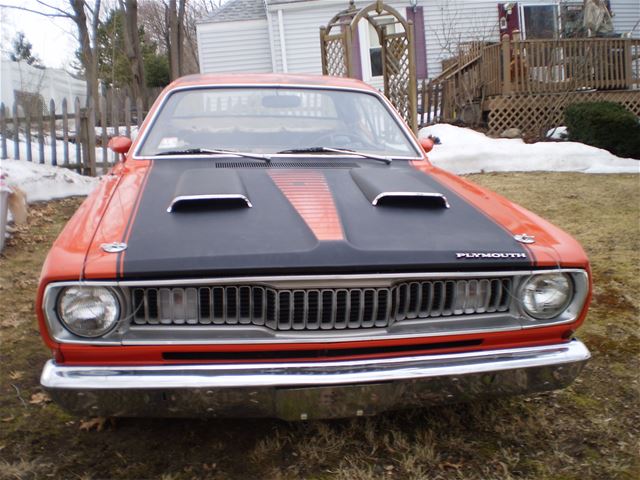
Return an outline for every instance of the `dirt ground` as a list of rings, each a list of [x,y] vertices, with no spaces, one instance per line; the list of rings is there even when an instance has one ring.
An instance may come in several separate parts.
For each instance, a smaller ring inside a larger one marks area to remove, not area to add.
[[[40,266],[53,239],[82,200],[69,199],[32,206],[28,223],[10,240],[0,260],[0,479],[260,479],[508,479],[512,478],[572,480],[640,478],[639,326],[640,300],[640,179],[631,175],[529,174],[474,174],[470,179],[497,191],[566,229],[580,240],[592,259],[595,293],[590,315],[578,335],[592,351],[593,358],[575,384],[564,391],[490,401],[391,413],[372,418],[291,424],[275,420],[206,420],[120,419],[103,423],[69,416],[49,401],[37,383],[41,368],[49,356],[38,335],[33,304]]]

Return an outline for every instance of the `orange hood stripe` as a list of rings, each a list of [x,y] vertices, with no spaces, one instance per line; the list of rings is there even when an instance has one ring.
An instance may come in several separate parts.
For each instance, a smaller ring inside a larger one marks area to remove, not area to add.
[[[344,240],[344,232],[332,194],[322,173],[312,170],[298,171],[286,170],[284,171],[273,171],[269,174],[276,185],[290,202],[312,231],[319,241],[335,241]]]

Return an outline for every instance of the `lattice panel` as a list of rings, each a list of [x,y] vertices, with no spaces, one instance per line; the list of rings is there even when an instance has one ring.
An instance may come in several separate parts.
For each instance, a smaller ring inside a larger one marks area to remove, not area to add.
[[[327,74],[330,76],[335,76],[344,77],[348,76],[348,72],[346,51],[343,37],[325,38],[325,48],[326,56]]]
[[[598,101],[612,101],[620,104],[636,115],[640,116],[640,91],[630,91],[604,92],[600,91],[584,93],[578,92],[566,94],[546,94],[518,95],[495,97],[488,99],[484,106],[484,110],[488,112],[488,134],[498,135],[508,128],[518,128],[526,135],[537,135],[544,134],[543,130],[562,124],[564,120],[564,109],[568,104]]]
[[[385,37],[385,52],[384,56],[385,66],[385,94],[396,108],[405,120],[410,124],[412,108],[409,96],[409,77],[410,73],[409,56],[409,42],[405,33],[398,35],[392,35]]]

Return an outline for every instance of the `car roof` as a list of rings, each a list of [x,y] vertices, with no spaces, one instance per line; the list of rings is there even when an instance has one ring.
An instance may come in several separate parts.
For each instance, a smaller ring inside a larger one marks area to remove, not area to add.
[[[290,85],[315,87],[320,86],[327,87],[350,88],[364,90],[377,91],[376,89],[360,80],[350,78],[314,75],[288,74],[271,74],[251,73],[249,74],[197,74],[185,76],[177,79],[169,85],[169,89],[191,86],[216,85],[224,86],[243,85],[281,85],[285,86]]]

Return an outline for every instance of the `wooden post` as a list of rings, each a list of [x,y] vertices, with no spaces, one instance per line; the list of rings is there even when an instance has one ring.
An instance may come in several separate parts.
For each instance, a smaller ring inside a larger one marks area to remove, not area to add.
[[[87,154],[88,152],[87,160],[88,174],[95,177],[97,174],[95,149],[96,151],[95,130],[96,121],[95,118],[95,107],[93,104],[93,98],[90,98],[88,104],[86,118],[86,132]]]
[[[321,52],[322,74],[324,75],[328,75],[326,52],[325,38],[326,34],[326,27],[322,26],[320,28],[320,42]]]
[[[628,89],[632,88],[633,84],[633,57],[632,53],[633,39],[627,38],[623,40],[624,48],[624,88]],[[640,54],[640,44],[638,47],[639,52]]]
[[[107,125],[107,112],[106,101],[105,97],[101,95],[100,98],[100,119],[101,131],[102,163],[103,167],[109,163],[108,156],[108,150],[107,146],[108,142]]]
[[[81,169],[83,161],[82,152],[81,147],[82,149],[81,118],[81,112],[80,101],[78,97],[76,97],[74,103],[75,137],[76,161],[77,168]]]
[[[124,104],[125,116],[125,122],[126,136],[131,139],[131,101],[129,96],[127,95],[125,98]]]
[[[110,100],[111,106],[113,136],[120,136],[119,127],[119,119],[118,112],[119,110],[118,99],[114,92],[111,88],[108,92],[107,100]],[[118,162],[118,154],[113,151],[113,162],[114,164]]]
[[[41,107],[39,109],[37,119],[38,148],[39,158],[39,163],[44,164],[45,162],[44,136],[43,113]]]
[[[425,124],[424,120],[425,116],[426,106],[426,94],[427,96],[426,87],[426,81],[424,78],[421,83],[421,111],[420,122],[419,122],[421,126]]]
[[[502,94],[505,95],[511,93],[511,84],[510,67],[511,57],[510,38],[508,34],[502,36],[501,46],[502,48]]]
[[[408,21],[407,42],[409,70],[408,94],[409,104],[409,124],[415,134],[418,135],[417,108],[417,86],[416,82],[417,78],[415,59],[414,38],[414,28],[413,21]]]
[[[19,136],[19,127],[18,106],[15,102],[12,109],[13,117],[13,126],[14,132],[13,130],[14,152],[14,159],[18,160],[20,159]]]
[[[450,82],[443,82],[439,84],[440,90],[440,97],[439,99],[440,115],[438,119],[439,122],[445,122],[450,121],[448,109],[448,104],[446,95],[447,95],[448,86],[450,85]]]
[[[56,116],[55,103],[52,98],[50,101],[50,118],[49,127],[51,139],[51,164],[57,167],[57,149],[56,126]]]
[[[346,77],[351,78],[355,78],[355,65],[353,65],[354,59],[355,61],[355,56],[352,50],[353,48],[353,43],[352,32],[350,26],[346,26],[342,35],[343,46],[345,53]]]
[[[142,124],[144,112],[143,114],[143,108],[142,99],[137,97],[136,102],[136,120],[138,129],[141,129],[140,128]]]
[[[434,93],[435,89],[431,79],[429,79],[424,91],[425,100],[423,101],[424,105],[424,114],[426,119],[425,124],[430,124],[432,119],[432,109],[434,101]]]
[[[7,138],[6,117],[5,107],[4,103],[0,103],[0,135],[2,135],[0,148],[1,148],[0,158],[8,158],[6,136]]]
[[[76,143],[81,149],[81,160],[78,172],[82,174],[86,173],[88,162],[87,124],[87,110],[85,109],[76,117],[79,118],[79,122],[76,127]]]
[[[63,165],[68,167],[69,163],[69,149],[68,144],[69,140],[68,127],[68,108],[67,99],[63,97],[62,106],[62,117],[63,139]]]
[[[27,161],[32,162],[31,135],[31,120],[30,115],[28,109],[25,109],[25,131],[26,151],[26,155]]]

